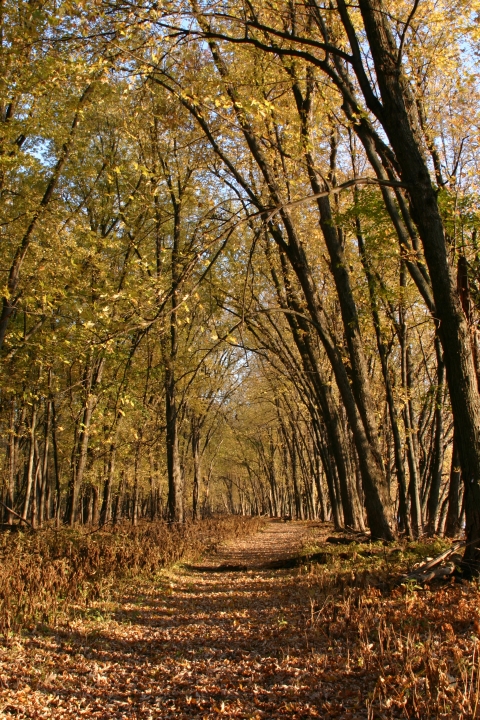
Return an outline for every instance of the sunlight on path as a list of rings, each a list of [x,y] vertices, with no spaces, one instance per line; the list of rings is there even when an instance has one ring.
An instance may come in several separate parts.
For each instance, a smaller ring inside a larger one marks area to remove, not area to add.
[[[288,571],[202,572],[181,569],[164,575],[157,584],[132,588],[114,603],[99,603],[94,610],[56,634],[35,634],[1,653],[3,679],[7,666],[16,673],[16,687],[1,690],[0,717],[38,718],[186,718],[367,718],[363,698],[368,688],[360,670],[350,671],[345,647],[338,641],[322,634],[313,645],[305,630],[309,612],[309,580],[300,570]],[[261,534],[237,542],[204,561],[206,565],[239,564],[254,568],[269,560],[282,558],[299,551],[313,532],[307,523],[269,523]]]
[[[284,522],[280,520],[273,520],[266,523],[261,532],[255,535],[237,539],[234,543],[229,543],[222,547],[214,554],[199,565],[199,567],[214,568],[223,565],[243,565],[250,569],[259,569],[266,563],[273,560],[285,559],[301,551],[308,539],[312,537],[312,531],[321,526],[318,522]]]

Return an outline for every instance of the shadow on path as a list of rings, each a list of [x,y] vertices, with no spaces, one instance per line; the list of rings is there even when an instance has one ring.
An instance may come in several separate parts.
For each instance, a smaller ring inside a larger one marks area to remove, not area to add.
[[[306,631],[309,609],[309,575],[296,570],[261,569],[267,564],[295,558],[312,535],[313,523],[270,523],[255,537],[239,540],[196,565],[163,575],[159,581],[130,588],[114,603],[98,603],[60,632],[31,635],[9,660],[17,668],[16,681],[1,692],[0,717],[76,719],[81,718],[136,720],[198,718],[354,718],[364,720],[368,717],[358,699],[369,687],[360,670],[347,670],[348,648],[322,633],[313,645]],[[329,652],[335,652],[335,671],[328,664]],[[338,690],[341,683],[345,687],[340,698]],[[241,566],[241,573],[231,568]]]

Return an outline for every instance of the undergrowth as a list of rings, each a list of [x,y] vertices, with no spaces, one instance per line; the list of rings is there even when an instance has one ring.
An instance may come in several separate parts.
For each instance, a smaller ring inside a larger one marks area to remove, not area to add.
[[[259,519],[234,516],[220,516],[193,523],[169,525],[163,522],[142,523],[135,527],[126,524],[93,532],[63,528],[59,530],[47,529],[33,533],[28,532],[6,533],[0,536],[0,635],[4,638],[25,629],[31,629],[40,623],[51,625],[74,604],[85,604],[107,596],[116,582],[126,578],[146,578],[180,561],[193,559],[225,540],[255,532],[261,523]]]
[[[378,543],[333,548],[327,544],[315,545],[316,550],[329,550],[328,564],[305,566],[310,596],[310,606],[305,614],[306,635],[312,648],[326,641],[338,652],[338,664],[347,663],[352,678],[364,678],[367,685],[375,687],[367,702],[369,720],[399,718],[423,720],[442,718],[450,720],[473,720],[480,717],[480,591],[478,583],[456,578],[422,587],[412,583],[402,584],[398,580],[418,562],[443,551],[445,544],[442,539],[393,547],[385,547]]]

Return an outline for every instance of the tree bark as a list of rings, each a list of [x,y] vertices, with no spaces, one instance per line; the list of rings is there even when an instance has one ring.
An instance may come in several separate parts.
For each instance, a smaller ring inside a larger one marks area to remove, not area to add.
[[[39,490],[39,504],[38,523],[40,528],[45,520],[45,507],[47,491],[47,487],[49,482],[48,471],[49,445],[51,424],[51,400],[47,400],[46,405],[46,416],[44,421],[45,425],[44,445],[43,452],[41,475],[41,480]]]
[[[445,528],[445,535],[448,537],[454,537],[460,532],[460,494],[461,472],[459,460],[457,442],[454,434],[453,442],[448,501],[448,507]]]
[[[8,481],[6,499],[6,503],[11,510],[14,510],[15,494],[16,457],[16,446],[17,446],[15,434],[15,399],[11,400],[9,429],[8,450]],[[8,509],[6,518],[7,524],[12,525],[14,520],[15,515]]]
[[[27,480],[25,496],[22,514],[22,520],[28,520],[32,490],[34,490],[35,475],[34,468],[35,446],[35,435],[37,415],[37,406],[34,400],[32,407],[32,412],[29,436],[29,451],[27,473]]]
[[[110,444],[107,471],[103,492],[102,507],[101,505],[99,524],[102,526],[109,522],[111,513],[111,504],[112,490],[115,467],[116,446],[115,440]]]
[[[197,416],[193,412],[191,423],[191,436],[193,465],[193,480],[192,503],[192,518],[195,522],[198,518],[198,507],[200,491],[201,475],[200,441],[200,430]]]
[[[433,453],[433,460],[431,472],[431,481],[430,490],[427,503],[427,521],[426,530],[431,536],[435,533],[437,525],[437,519],[439,507],[440,492],[442,479],[443,459],[443,444],[444,440],[443,425],[444,373],[444,366],[441,347],[438,335],[435,338],[435,347],[437,359],[437,386],[435,394],[435,433]]]

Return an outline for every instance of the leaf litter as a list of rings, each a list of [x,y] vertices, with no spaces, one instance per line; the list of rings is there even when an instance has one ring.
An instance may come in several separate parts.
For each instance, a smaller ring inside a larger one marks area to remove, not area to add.
[[[348,545],[348,553],[328,547],[331,558],[326,566],[310,563],[288,570],[262,570],[267,561],[278,560],[313,548],[325,549],[326,526],[311,522],[269,523],[254,537],[240,538],[194,565],[177,566],[148,580],[121,583],[109,598],[75,606],[65,620],[12,637],[0,650],[0,718],[120,718],[126,720],[158,718],[361,718],[478,718],[479,684],[479,591],[477,583],[448,582],[420,590],[411,585],[397,587],[387,582],[396,568],[412,559],[407,551],[391,550],[375,545]],[[222,566],[249,568],[230,572],[213,572]]]

